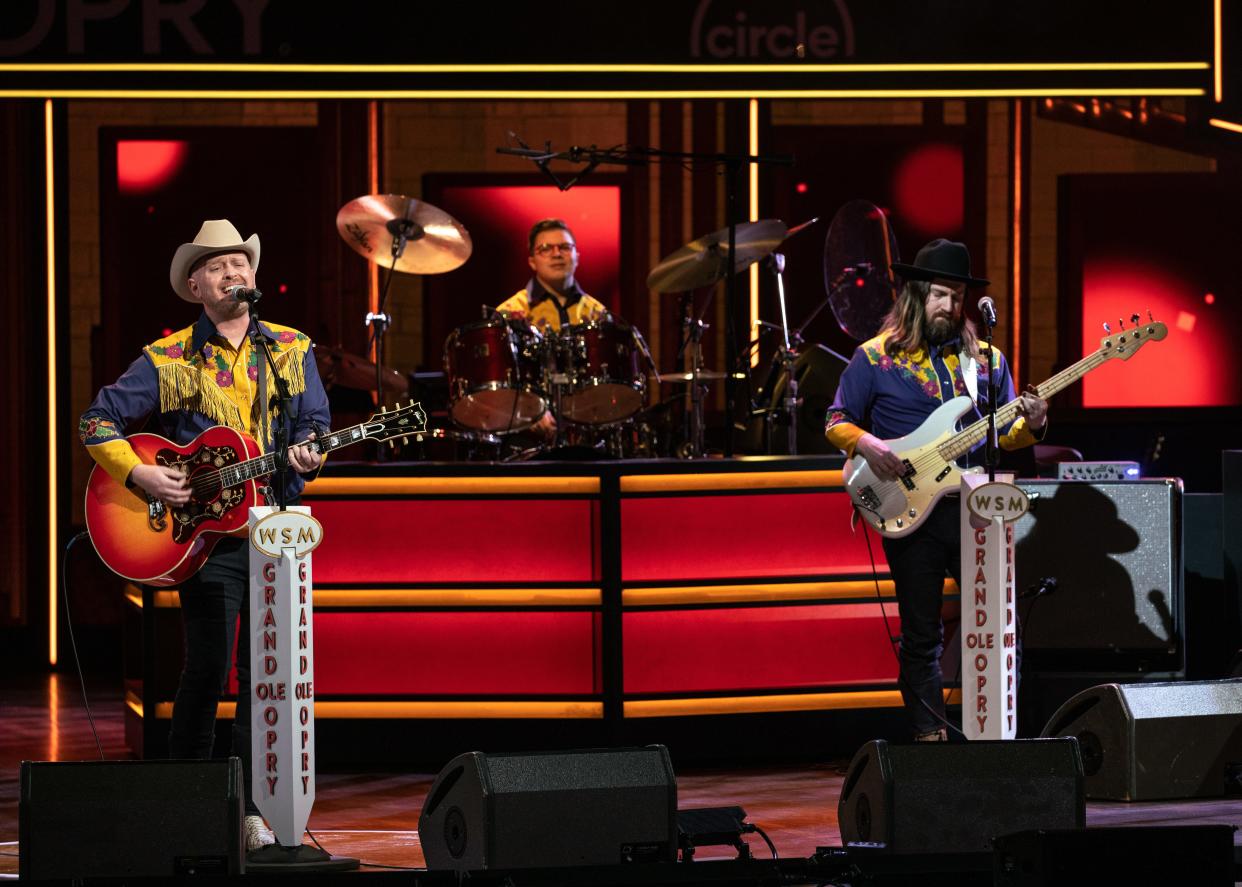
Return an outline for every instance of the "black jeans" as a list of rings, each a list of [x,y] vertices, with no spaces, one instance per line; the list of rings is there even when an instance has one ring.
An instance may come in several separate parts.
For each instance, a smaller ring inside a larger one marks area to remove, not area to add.
[[[225,689],[237,630],[241,633],[236,658],[238,685],[236,712],[232,727],[231,754],[239,757],[243,765],[246,814],[259,813],[252,799],[252,776],[250,711],[249,552],[247,537],[221,539],[202,568],[181,586],[180,595],[185,644],[185,660],[174,702],[169,739],[170,757],[182,759],[208,759],[212,757],[217,705]]]
[[[905,537],[883,540],[883,546],[894,582],[901,623],[900,660],[900,687],[906,711],[917,735],[943,728],[944,702],[940,659],[943,649],[943,626],[941,615],[944,579],[949,575],[960,583],[960,498],[954,495],[943,498],[920,527]]]

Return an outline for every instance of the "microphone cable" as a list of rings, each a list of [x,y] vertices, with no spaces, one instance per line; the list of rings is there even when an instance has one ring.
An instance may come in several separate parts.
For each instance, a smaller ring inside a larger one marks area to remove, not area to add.
[[[70,641],[74,663],[79,678],[82,696],[82,702],[98,752],[101,762],[106,759],[88,699],[83,670],[72,622],[68,582],[67,567],[69,553],[75,543],[90,536],[87,530],[81,530],[67,542],[63,553],[60,580],[63,594],[65,620],[67,631]],[[54,618],[54,614],[49,614],[49,618]]]

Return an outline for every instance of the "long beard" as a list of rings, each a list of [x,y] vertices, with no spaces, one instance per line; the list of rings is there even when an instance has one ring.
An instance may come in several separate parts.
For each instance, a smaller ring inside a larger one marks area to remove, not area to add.
[[[924,319],[924,338],[932,345],[939,346],[959,335],[962,328],[962,318],[954,319],[942,317],[938,317],[934,319]]]

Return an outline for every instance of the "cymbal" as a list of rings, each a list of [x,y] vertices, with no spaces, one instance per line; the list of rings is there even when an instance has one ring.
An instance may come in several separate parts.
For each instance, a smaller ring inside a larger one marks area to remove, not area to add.
[[[667,256],[649,272],[647,286],[654,291],[669,293],[682,292],[710,285],[728,276],[732,264],[732,272],[739,272],[773,252],[787,236],[787,226],[781,220],[770,219],[737,224],[735,237],[736,257],[732,263],[727,259],[729,228],[723,229],[695,240]]]
[[[340,348],[312,344],[316,365],[325,388],[336,386],[364,391],[375,391],[377,379],[375,364]],[[394,398],[401,398],[409,392],[409,381],[404,374],[386,367],[383,371],[383,383],[385,395],[391,394]]]
[[[428,203],[401,195],[365,195],[349,202],[338,211],[336,222],[338,231],[349,246],[370,261],[403,273],[429,274],[449,272],[464,264],[472,253],[472,241],[467,230],[447,213]],[[404,228],[408,239],[401,255],[394,265],[392,254],[393,238]]]

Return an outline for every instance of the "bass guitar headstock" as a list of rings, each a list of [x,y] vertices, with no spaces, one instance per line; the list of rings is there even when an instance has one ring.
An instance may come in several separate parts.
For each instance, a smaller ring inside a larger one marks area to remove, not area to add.
[[[1119,329],[1115,333],[1107,322],[1103,324],[1106,335],[1101,339],[1099,353],[1106,359],[1118,358],[1126,361],[1150,340],[1162,340],[1169,334],[1164,322],[1155,321],[1149,310],[1148,314],[1149,320],[1145,323],[1140,323],[1140,316],[1136,313],[1131,316],[1131,327],[1127,329],[1123,318],[1118,321]]]

